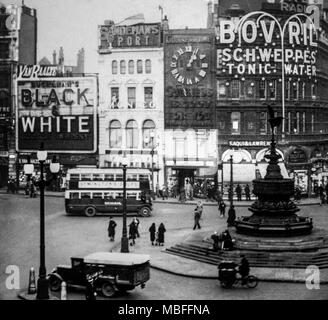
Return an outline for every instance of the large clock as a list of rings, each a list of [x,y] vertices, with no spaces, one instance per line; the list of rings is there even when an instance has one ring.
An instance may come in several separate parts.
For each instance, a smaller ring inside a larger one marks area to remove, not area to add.
[[[171,61],[170,66],[170,71],[172,75],[180,85],[192,85],[197,84],[203,80],[206,76],[208,72],[208,63],[207,59],[206,54],[202,54],[199,48],[188,45],[178,49],[174,54]]]

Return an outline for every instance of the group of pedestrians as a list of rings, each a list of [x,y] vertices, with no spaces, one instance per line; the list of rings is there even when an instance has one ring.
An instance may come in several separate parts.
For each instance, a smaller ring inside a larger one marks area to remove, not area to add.
[[[160,224],[157,231],[156,232],[156,227],[155,223],[152,223],[151,227],[149,228],[150,238],[151,244],[157,246],[163,246],[165,238],[164,235],[166,231],[166,229],[163,223]]]
[[[242,186],[241,188],[240,184],[237,184],[235,191],[235,192],[237,196],[237,201],[242,201]],[[244,188],[244,192],[246,200],[247,201],[251,201],[251,196],[250,198],[251,193],[249,185],[247,184]]]
[[[155,223],[152,223],[151,227],[149,228],[151,245],[152,244],[153,245],[163,246],[165,238],[164,235],[166,231],[166,229],[163,223],[162,222],[159,226],[157,231]],[[136,241],[137,240],[135,239],[140,237],[139,230],[139,226],[140,222],[138,218],[135,217],[129,225],[129,236],[130,244],[131,246],[135,245]],[[107,232],[108,230],[108,236],[110,241],[115,241],[115,231],[117,224],[110,215],[109,220],[109,222]]]

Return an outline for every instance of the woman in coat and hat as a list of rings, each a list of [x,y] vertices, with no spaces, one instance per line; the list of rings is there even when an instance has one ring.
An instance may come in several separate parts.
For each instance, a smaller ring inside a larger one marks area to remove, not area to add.
[[[149,228],[150,236],[150,240],[152,245],[154,245],[155,238],[156,232],[156,228],[155,223],[152,223],[151,227]]]
[[[158,242],[160,246],[162,245],[163,247],[164,243],[164,234],[166,231],[165,227],[163,223],[161,223],[158,229]]]

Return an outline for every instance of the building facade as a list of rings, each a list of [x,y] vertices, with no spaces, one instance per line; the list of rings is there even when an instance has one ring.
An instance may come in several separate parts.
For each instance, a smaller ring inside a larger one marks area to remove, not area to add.
[[[247,184],[256,177],[264,175],[267,164],[264,156],[267,152],[271,136],[271,129],[268,122],[268,104],[272,107],[277,115],[284,117],[283,125],[277,130],[278,150],[282,157],[283,176],[295,178],[295,184],[301,188],[303,194],[311,195],[318,184],[327,182],[328,128],[327,79],[327,10],[324,5],[320,7],[320,26],[303,18],[303,24],[298,24],[296,19],[287,20],[295,13],[307,13],[308,1],[291,1],[287,3],[278,1],[255,1],[249,2],[235,1],[220,1],[216,26],[217,40],[217,81],[216,123],[218,131],[218,156],[223,165],[223,184],[227,185],[230,175],[228,162],[232,154],[234,158],[234,182]],[[256,11],[268,13],[261,17],[262,22],[255,24],[260,15],[249,15],[247,19],[243,20],[246,15]],[[286,25],[285,34],[281,34],[278,23],[282,26]]]
[[[9,177],[16,178],[17,183],[20,169],[19,156],[15,148],[15,125],[16,91],[16,86],[17,68],[18,64],[35,64],[37,55],[37,15],[36,10],[24,6],[10,5],[8,6],[0,5],[0,187],[6,185]]]
[[[171,29],[164,34],[165,102],[165,165],[166,181],[169,186],[176,185],[180,191],[190,181],[193,185],[206,177],[212,178],[214,183],[217,170],[217,132],[215,128],[215,111],[216,91],[212,89],[215,78],[215,38],[213,29],[183,29],[177,30]]]
[[[162,33],[162,23],[154,23],[150,24],[142,23],[133,26],[125,25],[116,25],[111,21],[99,28],[99,55],[98,59],[99,75],[99,94],[100,98],[99,113],[99,166],[103,168],[108,167],[120,167],[125,157],[130,168],[147,168],[153,172],[153,190],[164,184],[163,158],[164,148],[164,81]]]

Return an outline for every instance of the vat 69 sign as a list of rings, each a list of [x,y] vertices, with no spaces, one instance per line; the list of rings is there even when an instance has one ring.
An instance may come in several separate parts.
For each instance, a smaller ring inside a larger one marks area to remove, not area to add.
[[[317,72],[316,67],[317,53],[316,28],[315,24],[309,17],[304,14],[291,16],[283,25],[273,16],[265,12],[254,12],[245,16],[236,24],[232,21],[221,21],[219,26],[216,31],[218,40],[222,48],[218,49],[218,67],[221,68],[223,75],[239,75],[243,76],[252,75],[275,75],[282,69],[286,75],[294,76],[315,77]]]
[[[43,78],[33,79],[19,78],[17,82],[16,139],[16,149],[20,152],[34,152],[39,149],[41,141],[43,142],[46,150],[55,153],[92,153],[96,152],[97,146],[96,142],[97,134],[97,77],[85,77],[57,78],[53,77],[51,78]]]

